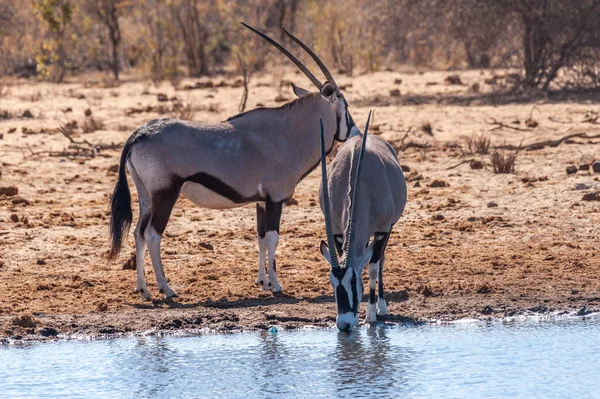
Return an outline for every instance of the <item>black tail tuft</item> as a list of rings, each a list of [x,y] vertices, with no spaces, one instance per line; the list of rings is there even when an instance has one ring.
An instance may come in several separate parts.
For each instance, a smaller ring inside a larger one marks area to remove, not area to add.
[[[118,178],[111,199],[111,213],[110,228],[111,248],[108,257],[109,261],[114,260],[118,255],[121,249],[123,241],[123,237],[127,235],[132,222],[132,218],[131,197],[128,185],[125,167],[131,151],[131,144],[128,140],[123,149],[121,156],[118,174]]]

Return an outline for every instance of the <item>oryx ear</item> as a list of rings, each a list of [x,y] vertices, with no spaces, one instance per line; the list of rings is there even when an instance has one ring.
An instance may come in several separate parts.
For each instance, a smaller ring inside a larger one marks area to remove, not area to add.
[[[327,244],[323,239],[320,244],[320,251],[322,255],[330,266],[331,266],[330,261],[330,254],[329,249]]]
[[[300,98],[301,97],[308,95],[310,92],[307,90],[298,86],[293,83],[291,83],[292,88],[295,95]]]
[[[321,96],[327,100],[331,102],[334,102],[337,98],[336,91],[336,87],[332,84],[328,82],[326,82],[323,86],[320,91]]]

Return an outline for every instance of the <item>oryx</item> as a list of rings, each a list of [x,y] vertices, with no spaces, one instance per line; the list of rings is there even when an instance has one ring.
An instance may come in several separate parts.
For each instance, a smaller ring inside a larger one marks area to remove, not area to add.
[[[120,251],[124,235],[128,232],[132,219],[131,201],[125,168],[129,171],[138,192],[140,213],[134,234],[136,251],[137,289],[143,299],[150,299],[144,272],[144,253],[147,244],[160,291],[168,298],[178,296],[169,286],[164,274],[160,251],[161,238],[177,198],[182,194],[200,207],[219,209],[236,207],[251,203],[256,203],[259,262],[257,283],[265,290],[282,291],[276,272],[275,252],[278,244],[280,221],[283,202],[291,197],[298,182],[319,165],[318,116],[322,117],[328,132],[326,139],[328,151],[333,147],[334,140],[345,141],[356,128],[348,110],[348,104],[328,69],[314,52],[284,28],[285,33],[303,48],[317,63],[328,80],[322,84],[303,63],[273,39],[254,28],[244,24],[287,56],[311,81],[320,92],[312,93],[294,86],[294,92],[301,97],[278,108],[260,108],[234,116],[221,123],[206,123],[167,119],[153,120],[138,128],[126,141],[121,156],[117,182],[111,200],[110,234],[112,242],[109,258],[114,259]],[[269,274],[267,280],[266,263],[268,252]]]
[[[331,267],[330,278],[338,308],[336,323],[339,330],[348,330],[358,323],[358,312],[363,292],[362,271],[368,261],[369,265],[368,271],[370,292],[366,318],[366,322],[376,322],[378,313],[382,315],[387,313],[387,306],[384,298],[383,277],[384,253],[393,227],[403,213],[407,198],[406,182],[395,151],[385,140],[377,136],[367,136],[371,113],[369,115],[364,134],[350,138],[340,148],[335,158],[327,169],[325,160],[326,128],[321,122],[321,148],[322,180],[320,190],[320,205],[325,218],[327,237],[327,242],[321,240],[320,251]],[[376,303],[375,291],[377,281],[379,282],[378,299]],[[369,244],[371,236],[374,240]]]

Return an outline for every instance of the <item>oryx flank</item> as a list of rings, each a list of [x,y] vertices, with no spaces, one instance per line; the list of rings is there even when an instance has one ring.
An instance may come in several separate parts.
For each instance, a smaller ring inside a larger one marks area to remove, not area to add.
[[[325,149],[327,124],[321,124],[321,146],[322,180],[320,191],[320,205],[325,217],[327,237],[327,243],[322,240],[320,249],[322,254],[331,267],[330,280],[333,287],[338,309],[336,323],[339,330],[350,330],[358,321],[358,312],[363,292],[362,271],[368,261],[368,267],[370,295],[365,322],[377,322],[377,313],[382,315],[387,313],[387,306],[384,298],[383,275],[384,254],[392,228],[401,216],[404,210],[407,198],[406,182],[395,151],[385,140],[377,136],[368,136],[368,130],[371,114],[370,112],[366,127],[363,135],[350,138],[339,150],[331,164],[326,168]],[[375,290],[377,281],[379,282],[378,300],[376,303]],[[356,153],[360,144],[360,151],[357,158]],[[374,240],[369,244],[371,236]]]
[[[278,108],[260,108],[234,116],[223,122],[215,124],[168,119],[152,120],[136,130],[125,143],[121,156],[118,178],[111,201],[111,218],[110,231],[112,243],[109,259],[117,257],[132,220],[131,202],[125,167],[129,171],[138,192],[140,213],[134,234],[136,250],[137,290],[143,299],[150,299],[144,272],[144,252],[147,244],[159,289],[168,298],[177,296],[167,283],[163,269],[160,250],[161,239],[177,197],[182,194],[200,207],[219,209],[236,207],[251,203],[256,203],[259,262],[257,283],[265,290],[282,291],[276,272],[275,252],[278,244],[280,221],[283,202],[291,197],[298,182],[319,164],[318,116],[322,116],[328,132],[326,139],[328,151],[333,147],[334,140],[345,141],[352,131],[357,130],[347,108],[347,103],[329,71],[314,52],[284,28],[285,33],[300,45],[319,65],[327,80],[323,84],[291,53],[264,33],[243,24],[282,52],[299,67],[320,92],[311,93],[294,85],[294,92],[301,97]],[[266,269],[267,252],[269,267],[268,280]]]

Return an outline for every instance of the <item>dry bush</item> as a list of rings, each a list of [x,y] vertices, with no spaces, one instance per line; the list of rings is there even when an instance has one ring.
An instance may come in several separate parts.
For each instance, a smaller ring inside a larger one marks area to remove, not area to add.
[[[423,132],[431,136],[433,136],[433,129],[430,122],[426,122],[422,124],[421,129]]]
[[[183,120],[192,120],[195,114],[195,111],[191,103],[187,102],[188,103],[182,102],[175,102],[173,105],[173,109],[171,115],[175,118]]]
[[[597,52],[600,48],[600,8],[598,0],[385,0],[374,2],[347,0],[342,8],[336,2],[288,0],[213,0],[149,0],[141,2],[118,0],[33,0],[26,2],[0,0],[0,74],[31,76],[39,71],[60,81],[66,73],[75,74],[91,70],[105,71],[117,77],[121,71],[131,68],[141,71],[157,82],[168,79],[177,87],[182,76],[210,75],[230,70],[238,53],[250,71],[261,71],[272,60],[278,64],[288,64],[287,60],[262,39],[237,23],[242,20],[268,33],[306,61],[307,57],[281,30],[282,24],[316,50],[333,72],[350,74],[388,69],[398,63],[436,67],[520,67],[518,84],[547,89],[562,70],[578,70],[578,79],[569,79],[570,84],[599,85]]]
[[[36,322],[32,315],[26,314],[23,315],[14,317],[11,321],[11,324],[15,326],[27,328],[31,328],[35,327],[37,323]]]
[[[83,133],[92,133],[96,131],[101,130],[104,128],[104,123],[101,121],[96,119],[91,115],[86,117],[82,125],[81,126]]]
[[[467,154],[475,154],[484,155],[488,154],[491,142],[491,138],[483,133],[479,135],[475,134],[469,137],[464,137],[463,140],[465,141],[466,151]]]
[[[514,173],[515,168],[515,164],[519,151],[520,150],[508,150],[503,149],[494,151],[491,156],[491,160],[494,171],[495,174],[502,173]]]
[[[0,98],[4,97],[4,96],[8,95],[9,90],[9,86],[5,79],[0,79]]]

